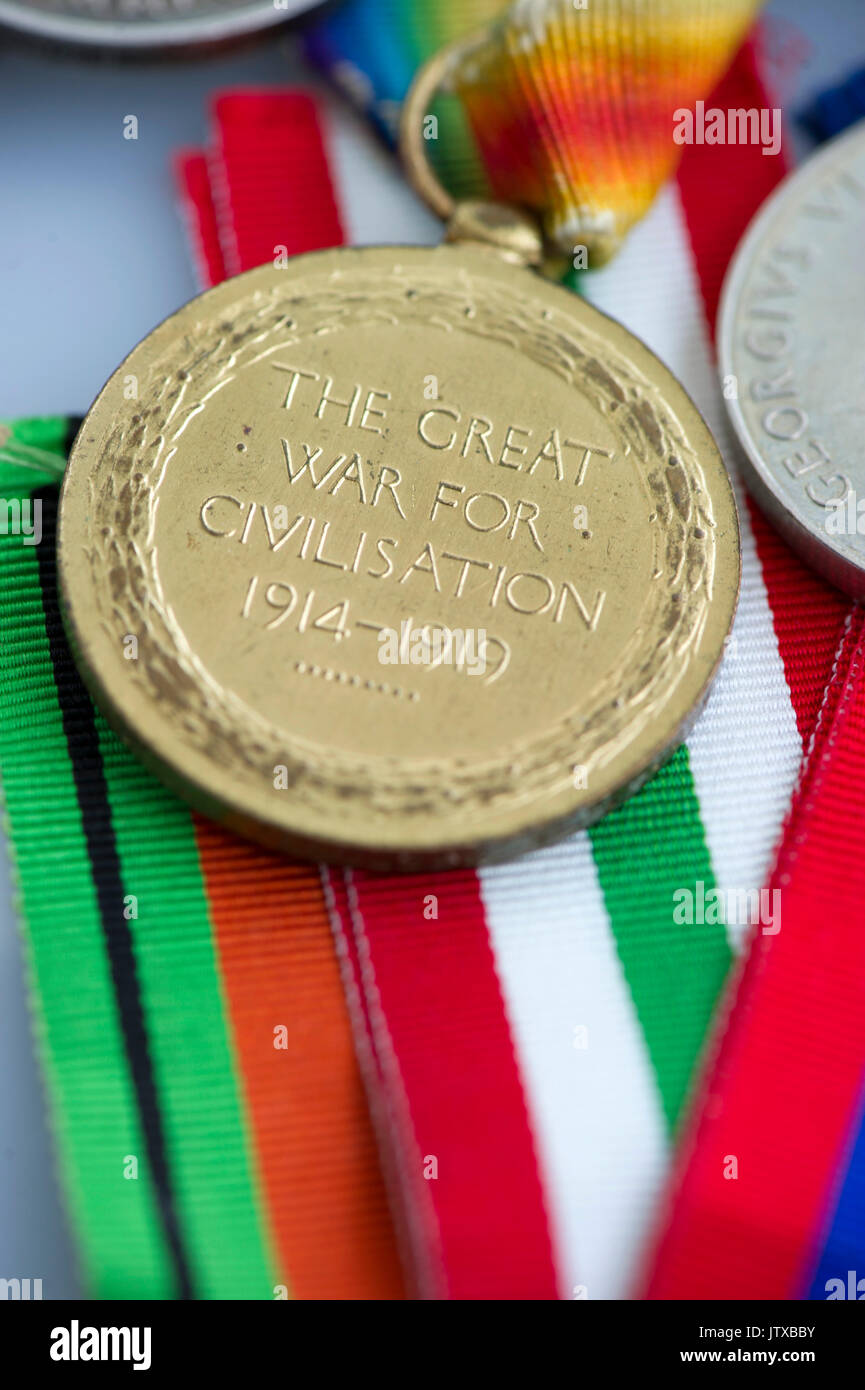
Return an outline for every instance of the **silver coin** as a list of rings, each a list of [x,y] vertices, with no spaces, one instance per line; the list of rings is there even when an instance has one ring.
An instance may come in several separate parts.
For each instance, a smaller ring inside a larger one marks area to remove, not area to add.
[[[727,409],[744,450],[746,480],[760,505],[786,539],[810,565],[854,597],[865,597],[865,154],[865,120],[829,144],[784,181],[756,215],[737,250],[725,280],[719,320],[719,359]]]
[[[43,38],[103,47],[155,47],[212,42],[251,32],[283,21],[292,15],[312,7],[316,0],[243,0],[0,0],[0,22]]]

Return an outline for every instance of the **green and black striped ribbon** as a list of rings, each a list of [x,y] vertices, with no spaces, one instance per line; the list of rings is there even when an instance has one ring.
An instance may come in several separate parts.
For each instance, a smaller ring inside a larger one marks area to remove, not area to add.
[[[0,451],[0,503],[29,501],[41,514],[41,542],[0,532],[0,764],[7,830],[11,839],[38,1038],[60,1158],[61,1178],[91,1292],[105,1298],[271,1298],[276,1277],[254,1174],[250,1141],[214,955],[213,938],[189,812],[141,767],[109,730],[87,696],[66,645],[58,603],[54,538],[59,474],[78,423],[59,417],[16,423]]]

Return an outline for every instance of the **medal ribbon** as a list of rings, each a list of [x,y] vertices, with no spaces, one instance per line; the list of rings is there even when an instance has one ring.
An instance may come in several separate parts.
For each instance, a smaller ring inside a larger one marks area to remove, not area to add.
[[[411,880],[326,871],[327,898],[359,1057],[369,1092],[371,1108],[410,1254],[414,1284],[424,1297],[556,1297],[556,1285],[548,1227],[530,1128],[474,873]],[[234,246],[243,269],[274,257],[284,243],[283,190],[303,179],[307,137],[302,118],[314,121],[312,103],[298,94],[235,94],[216,102],[219,157],[207,163],[208,187],[203,186],[201,155],[188,155],[179,160],[179,173],[200,274],[216,265],[215,244]],[[267,179],[248,177],[246,138],[255,152],[273,151]],[[424,1105],[437,1146],[418,1144],[417,1107]],[[433,1050],[416,1048],[424,1024],[419,979],[423,978]],[[503,1143],[511,1157],[500,1182],[477,1183],[479,1173],[494,1174]],[[424,894],[435,893],[439,913],[421,938]],[[520,1224],[502,1225],[496,1217],[502,1206],[516,1201]],[[324,888],[316,870],[309,869],[307,887],[324,907]],[[455,1035],[449,1043],[441,1006],[447,997]],[[284,907],[290,918],[296,877],[287,879]],[[234,884],[234,901],[247,902],[245,885]],[[453,1147],[464,1149],[466,1160],[455,1166]],[[424,1176],[438,1168],[439,1154],[449,1171]],[[462,1075],[459,1097],[454,1092],[453,1075]],[[296,149],[304,152],[296,170],[292,159]],[[199,838],[208,829],[199,821]]]
[[[847,1285],[848,1270],[861,1269],[865,1245],[865,1147],[861,1127],[865,1082],[865,876],[861,812],[865,757],[865,611],[857,607],[850,614],[802,771],[770,886],[782,903],[783,917],[778,935],[756,937],[694,1121],[683,1145],[684,1158],[671,1219],[660,1245],[648,1292],[652,1298],[756,1299],[826,1297],[833,1279]]]
[[[863,611],[797,564],[761,515],[753,510],[767,580],[776,593],[776,625],[804,746],[803,762],[770,882],[783,904],[783,927],[778,936],[755,936],[743,976],[724,1010],[685,1133],[645,1292],[651,1298],[862,1298],[865,1288],[865,1113],[865,985],[862,787],[865,782],[865,619]],[[839,133],[863,114],[861,74],[817,100],[808,120],[824,139]],[[812,654],[800,650],[798,636],[804,622],[816,641]],[[735,202],[737,184],[731,167],[723,188]],[[837,631],[837,642],[827,674],[827,652]]]

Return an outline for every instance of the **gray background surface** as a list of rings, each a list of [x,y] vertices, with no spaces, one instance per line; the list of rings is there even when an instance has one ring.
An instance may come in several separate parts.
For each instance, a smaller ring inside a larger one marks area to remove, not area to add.
[[[319,85],[300,61],[290,29],[242,52],[181,62],[115,62],[42,52],[0,39],[0,186],[3,210],[0,227],[3,327],[0,336],[0,418],[55,413],[81,414],[125,353],[159,321],[194,294],[197,288],[174,198],[169,157],[182,146],[200,146],[206,140],[208,95],[217,88],[246,83]],[[0,1277],[42,1278],[44,1298],[81,1297],[81,1286],[55,1183],[52,1150],[30,1034],[19,943],[12,909],[7,857],[0,843]],[[341,102],[327,98],[330,144],[349,236],[354,243],[433,241],[438,228],[403,184],[390,158]],[[786,79],[785,106],[789,115],[814,93],[865,61],[865,6],[858,0],[773,0],[767,10],[777,19],[776,40],[793,24],[811,45],[805,64]],[[139,118],[139,141],[122,139],[122,118],[131,113]]]

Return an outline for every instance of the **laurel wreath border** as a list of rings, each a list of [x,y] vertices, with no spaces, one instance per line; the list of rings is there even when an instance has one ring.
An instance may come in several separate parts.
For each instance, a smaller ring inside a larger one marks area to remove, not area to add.
[[[126,668],[185,742],[226,771],[272,788],[274,767],[284,766],[294,797],[318,811],[332,807],[334,797],[360,799],[371,812],[388,816],[423,815],[529,800],[559,790],[575,764],[591,770],[611,761],[669,698],[698,648],[711,599],[715,564],[715,523],[703,472],[683,429],[658,389],[594,330],[569,315],[567,323],[532,294],[529,275],[524,289],[465,270],[445,282],[437,267],[401,266],[396,255],[392,271],[329,272],[286,287],[276,269],[261,270],[267,287],[246,288],[237,304],[215,324],[202,320],[149,367],[139,386],[139,404],[121,401],[91,484],[93,535],[87,551],[101,624],[116,645],[119,631],[139,638],[139,659]],[[156,537],[159,490],[190,422],[223,387],[273,354],[308,338],[384,323],[397,327],[407,321],[421,322],[431,331],[469,333],[513,347],[587,394],[613,427],[622,447],[636,462],[654,509],[656,557],[663,573],[614,673],[600,686],[592,711],[573,710],[542,736],[509,746],[507,759],[418,761],[352,756],[306,741],[275,725],[215,679],[190,645],[162,588]]]

